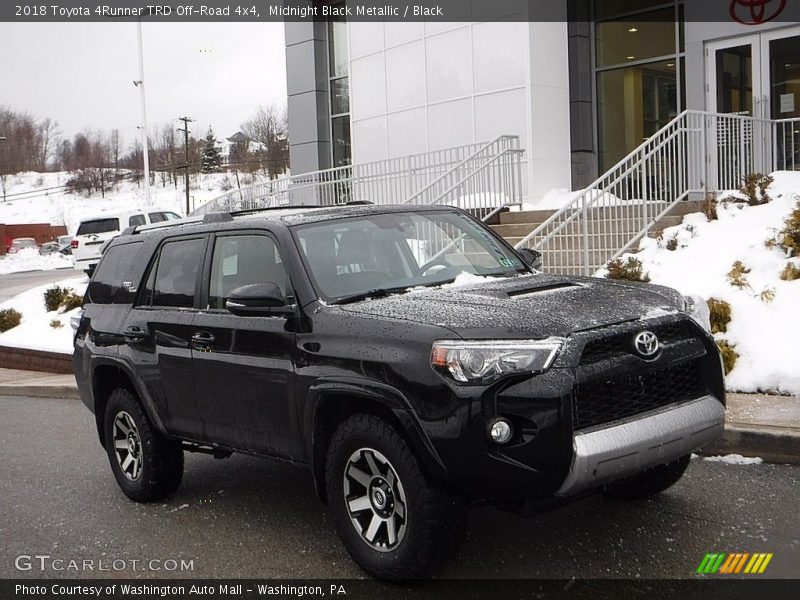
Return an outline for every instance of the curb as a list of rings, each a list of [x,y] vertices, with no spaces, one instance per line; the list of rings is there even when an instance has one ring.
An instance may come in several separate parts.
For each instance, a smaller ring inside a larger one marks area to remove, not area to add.
[[[23,348],[0,346],[0,364],[3,368],[59,374],[73,374],[72,354],[67,354]]]
[[[735,453],[745,456],[762,458],[765,462],[787,464],[800,464],[800,429],[771,426],[766,425],[760,426],[744,425],[728,422],[721,437],[712,444],[702,449],[702,455],[723,455]]]
[[[77,387],[68,385],[23,385],[0,385],[0,395],[13,396],[24,396],[40,398],[53,398],[80,399],[80,395]]]

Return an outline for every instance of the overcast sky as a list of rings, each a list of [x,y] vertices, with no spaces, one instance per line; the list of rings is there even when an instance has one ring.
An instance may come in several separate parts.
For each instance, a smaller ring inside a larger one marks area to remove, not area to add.
[[[31,113],[35,118],[51,117],[58,121],[61,131],[69,136],[86,128],[108,131],[118,127],[127,145],[133,140],[141,120],[139,92],[132,82],[138,78],[136,23],[0,23],[0,104]],[[198,119],[191,129],[201,138],[211,124],[219,137],[232,135],[260,104],[280,103],[285,106],[286,88],[283,23],[145,23],[143,29],[148,126],[162,125],[183,115]]]

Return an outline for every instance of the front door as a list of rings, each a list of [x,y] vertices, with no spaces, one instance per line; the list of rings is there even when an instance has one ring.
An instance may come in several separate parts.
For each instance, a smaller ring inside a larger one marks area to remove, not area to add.
[[[289,283],[275,238],[262,232],[231,232],[217,234],[212,242],[213,249],[203,296],[204,308],[195,319],[193,329],[193,358],[198,405],[204,428],[204,438],[215,443],[243,450],[292,458],[302,458],[293,393],[293,354],[295,339],[291,320],[284,315],[268,316],[236,316],[225,310],[225,302],[233,289],[249,284],[275,282],[285,294]]]
[[[733,115],[716,119],[710,138],[717,151],[716,165],[719,189],[737,187],[741,175],[757,171],[800,167],[793,150],[800,140],[800,127],[797,122],[786,120],[800,117],[800,28],[794,27],[781,30],[706,43],[706,105],[709,112]]]

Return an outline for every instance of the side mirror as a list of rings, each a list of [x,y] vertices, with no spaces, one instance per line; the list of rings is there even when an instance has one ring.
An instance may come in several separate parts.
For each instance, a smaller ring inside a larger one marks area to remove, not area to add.
[[[536,270],[541,270],[543,266],[543,260],[542,253],[536,250],[527,248],[517,249],[517,252],[520,256],[525,264]]]
[[[272,282],[244,285],[231,291],[225,305],[227,310],[236,316],[252,316],[294,313],[295,307],[287,305],[284,297],[278,285]]]

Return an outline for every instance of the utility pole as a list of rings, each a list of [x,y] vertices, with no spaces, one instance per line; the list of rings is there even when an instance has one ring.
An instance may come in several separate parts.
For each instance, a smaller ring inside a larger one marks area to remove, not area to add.
[[[144,81],[144,66],[141,15],[137,23],[138,45],[139,73],[139,80],[132,83],[140,89],[140,97],[142,117],[142,124],[141,131],[143,151],[144,185],[146,203],[150,206],[150,184],[149,161],[149,148],[147,132],[147,122],[146,103]]]
[[[177,130],[184,133],[185,149],[185,163],[183,167],[185,171],[185,186],[186,208],[186,215],[188,216],[190,212],[189,180],[189,158],[188,154],[189,140],[189,123],[194,121],[190,118],[185,116],[177,119],[184,123],[184,127]]]

